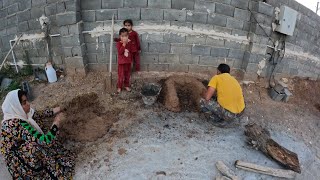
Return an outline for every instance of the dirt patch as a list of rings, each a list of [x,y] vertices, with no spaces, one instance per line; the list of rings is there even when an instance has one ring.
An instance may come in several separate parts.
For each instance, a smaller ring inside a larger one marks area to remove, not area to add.
[[[320,104],[320,95],[320,83],[319,79],[318,81],[307,80],[295,78],[289,83],[292,85],[293,95],[294,97],[292,102],[295,103],[304,104],[308,104],[314,106],[315,106],[318,104]]]
[[[117,120],[116,116],[117,112],[113,111],[106,111],[104,107],[100,103],[98,97],[96,93],[90,93],[86,94],[80,95],[74,98],[69,102],[65,103],[66,113],[66,119],[63,123],[61,127],[62,127],[60,132],[62,137],[69,140],[79,142],[85,142],[94,141],[104,136],[109,130],[112,126]]]
[[[320,112],[320,104],[316,104],[315,106]]]
[[[120,148],[118,151],[119,156],[120,155],[122,155],[126,154],[127,150],[123,148]]]
[[[196,111],[200,110],[199,109],[199,101],[201,97],[206,90],[205,86],[201,82],[196,79],[192,77],[175,76],[171,76],[164,82],[162,94],[163,99],[163,103],[168,110],[175,112],[179,112],[183,110]]]

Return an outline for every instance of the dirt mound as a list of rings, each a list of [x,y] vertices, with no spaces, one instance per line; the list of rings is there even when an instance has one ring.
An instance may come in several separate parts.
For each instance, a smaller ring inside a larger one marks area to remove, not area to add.
[[[88,93],[90,94],[85,94],[78,96],[74,98],[69,102],[65,103],[64,107],[66,108],[66,118],[61,127],[60,133],[63,138],[62,141],[66,140],[66,139],[78,142],[83,142],[94,141],[104,136],[112,126],[117,120],[116,116],[118,112],[110,111],[106,111],[104,107],[100,103],[98,97],[96,93]]]
[[[292,80],[291,84],[293,84],[293,95],[294,97],[292,102],[295,103],[300,103],[302,102],[303,104],[307,103],[313,106],[317,106],[317,104],[320,104],[320,95],[320,80],[316,81],[300,79],[297,78]]]
[[[163,102],[166,108],[171,111],[176,112],[180,112],[181,110],[198,111],[199,109],[199,101],[201,97],[206,90],[205,86],[201,82],[196,79],[192,77],[178,76],[171,76],[164,82],[162,94]]]

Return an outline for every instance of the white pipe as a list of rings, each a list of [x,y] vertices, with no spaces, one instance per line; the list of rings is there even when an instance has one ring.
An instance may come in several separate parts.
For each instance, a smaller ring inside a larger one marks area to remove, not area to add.
[[[16,61],[16,58],[14,54],[14,51],[13,50],[11,51],[14,62],[15,67],[17,74],[19,72]],[[12,48],[12,44],[10,40],[10,48]]]
[[[114,15],[113,13],[112,20],[112,28],[111,26],[112,30],[110,42],[110,53],[108,54],[110,54],[109,69],[109,73],[113,72],[112,71],[112,59],[113,53],[112,55],[113,51],[113,41],[114,27]]]

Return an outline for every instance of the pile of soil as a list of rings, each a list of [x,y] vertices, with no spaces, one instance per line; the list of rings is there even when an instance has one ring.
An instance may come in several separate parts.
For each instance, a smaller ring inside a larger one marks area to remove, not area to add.
[[[165,81],[163,87],[164,85],[163,90],[161,94],[163,102],[163,103],[168,110],[175,112],[179,112],[183,110],[193,111],[196,112],[198,111],[200,107],[199,103],[200,99],[205,92],[206,90],[205,86],[198,80],[192,77],[180,76],[171,76]]]
[[[66,119],[63,121],[60,132],[61,136],[59,137],[63,137],[62,141],[69,140],[79,142],[88,142],[97,140],[99,138],[103,137],[117,120],[116,116],[118,112],[110,111],[106,111],[104,107],[100,104],[97,93],[90,93],[77,96],[70,101],[64,104],[64,108],[66,109]]]

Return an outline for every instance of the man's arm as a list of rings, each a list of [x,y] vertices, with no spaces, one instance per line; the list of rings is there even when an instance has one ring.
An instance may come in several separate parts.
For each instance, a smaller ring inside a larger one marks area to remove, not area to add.
[[[215,89],[214,88],[209,86],[205,94],[205,97],[204,97],[206,101],[209,101],[211,99],[215,92]]]

